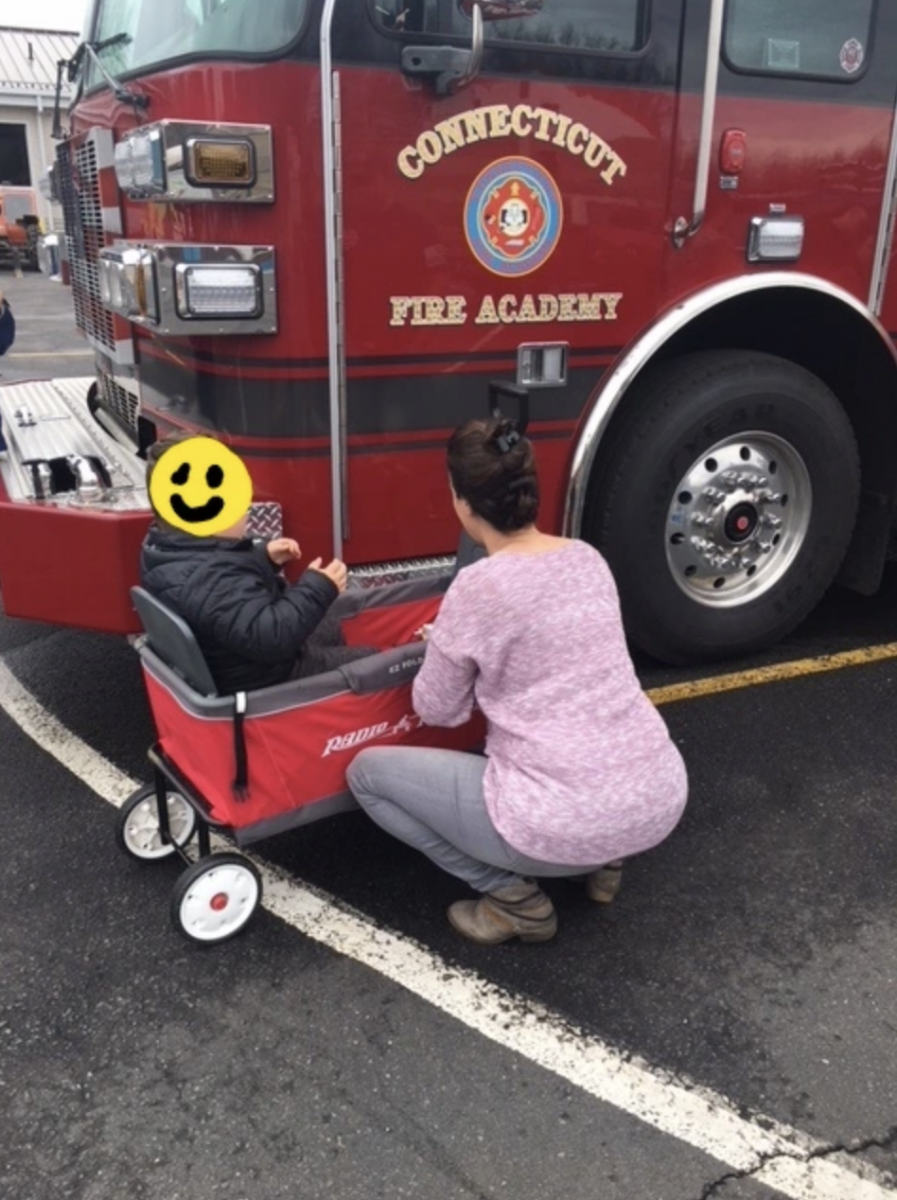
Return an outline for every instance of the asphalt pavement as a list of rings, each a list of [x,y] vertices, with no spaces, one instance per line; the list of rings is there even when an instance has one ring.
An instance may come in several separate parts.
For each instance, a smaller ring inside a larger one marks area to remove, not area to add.
[[[0,1192],[4,1200],[234,1200],[513,1197],[517,1200],[762,1200],[784,1194],[620,1109],[482,1034],[388,976],[263,912],[235,941],[205,950],[187,943],[172,929],[167,911],[177,865],[135,863],[116,849],[114,808],[50,755],[53,741],[71,734],[133,778],[148,777],[144,754],[153,734],[136,656],[125,640],[0,619],[0,664],[67,732],[48,725],[43,747],[0,711],[0,820],[7,836],[0,885]],[[748,1122],[760,1115],[812,1137],[820,1161],[841,1147],[879,1171],[897,1171],[897,805],[895,799],[897,659],[670,704],[662,709],[689,767],[692,794],[685,819],[668,843],[630,863],[615,905],[598,910],[573,883],[549,881],[562,926],[552,944],[480,949],[453,936],[443,911],[464,889],[355,813],[316,824],[253,848],[298,885],[311,885],[444,965],[447,989],[455,972],[501,986],[521,1010],[542,1005],[559,1018],[557,1038],[593,1037],[655,1071],[659,1086],[679,1080],[729,1102]],[[645,687],[897,641],[897,567],[890,567],[880,595],[867,599],[834,591],[798,632],[763,658],[689,673],[638,663]],[[29,375],[89,372],[60,308],[66,290],[35,277],[7,289],[18,315],[39,299],[60,355]],[[807,1176],[806,1200],[855,1200],[860,1183],[839,1195]],[[32,342],[25,332],[0,367],[4,383]]]

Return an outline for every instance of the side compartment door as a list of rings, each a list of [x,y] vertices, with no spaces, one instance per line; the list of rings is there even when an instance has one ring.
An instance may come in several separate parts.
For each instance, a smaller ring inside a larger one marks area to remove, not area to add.
[[[539,444],[546,526],[559,527],[574,428],[608,364],[654,317],[669,238],[669,194],[675,121],[682,0],[490,0],[485,5],[485,47],[478,73],[461,89],[441,88],[438,71],[462,64],[474,36],[468,0],[366,0],[366,8],[337,0],[332,33],[339,148],[337,168],[346,382],[344,399],[345,499],[344,553],[350,562],[451,551],[458,535],[447,493],[443,457],[446,434],[468,416],[485,415],[489,379],[513,380],[541,363],[553,385],[532,388],[530,429]],[[566,382],[552,374],[567,351]],[[545,356],[526,348],[547,343],[554,351]]]

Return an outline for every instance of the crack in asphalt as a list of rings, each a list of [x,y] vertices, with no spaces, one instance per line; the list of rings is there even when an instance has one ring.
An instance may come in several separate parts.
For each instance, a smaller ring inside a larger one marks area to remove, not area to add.
[[[727,1172],[718,1179],[706,1184],[697,1200],[709,1200],[722,1187],[729,1183],[753,1178],[774,1160],[790,1157],[806,1163],[816,1159],[830,1157],[836,1154],[856,1155],[871,1149],[889,1150],[897,1147],[897,1125],[891,1127],[882,1135],[862,1140],[855,1140],[847,1144],[831,1143],[821,1145],[803,1154],[797,1153],[790,1155],[779,1152],[760,1155],[755,1166],[745,1170]]]

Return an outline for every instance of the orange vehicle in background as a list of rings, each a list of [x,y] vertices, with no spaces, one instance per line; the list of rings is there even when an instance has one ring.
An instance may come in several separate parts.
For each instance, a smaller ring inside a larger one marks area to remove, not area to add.
[[[32,270],[38,270],[38,246],[40,231],[40,220],[37,210],[37,199],[35,191],[30,188],[0,184],[0,265],[11,265],[18,270],[26,267]]]

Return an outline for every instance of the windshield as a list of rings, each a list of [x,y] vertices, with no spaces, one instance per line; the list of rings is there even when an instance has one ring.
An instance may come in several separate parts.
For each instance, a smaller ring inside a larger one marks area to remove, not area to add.
[[[93,33],[93,41],[99,45],[111,39],[116,41],[98,52],[107,71],[116,76],[184,56],[225,54],[254,55],[271,53],[289,44],[299,33],[308,0],[146,0],[98,0],[99,14]],[[98,84],[101,78],[95,67],[88,67],[88,85]]]

